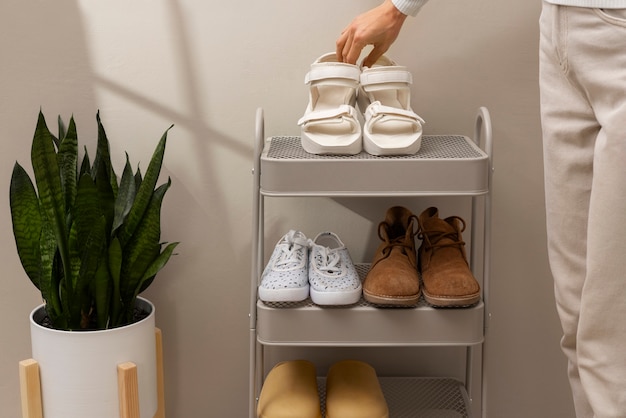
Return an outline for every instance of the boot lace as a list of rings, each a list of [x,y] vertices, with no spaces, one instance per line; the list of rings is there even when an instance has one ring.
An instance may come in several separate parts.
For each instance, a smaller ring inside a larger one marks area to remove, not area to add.
[[[406,240],[406,229],[403,234],[398,234],[390,238],[386,246],[382,249],[382,253],[385,258],[389,256],[393,248],[400,248],[403,254],[407,254],[413,250],[413,245],[410,241]],[[378,230],[378,236],[382,241],[386,241],[381,231],[384,229],[387,237],[390,237],[390,225],[383,221],[384,222],[379,223]],[[408,220],[408,225],[407,229],[413,230],[414,221],[417,223],[418,219],[416,215],[411,215]],[[411,236],[415,236],[418,232],[412,232]]]
[[[419,227],[417,237],[421,240],[425,242],[430,249],[452,247],[462,248],[466,243],[460,238],[460,234],[465,231],[466,226],[465,222],[461,217],[455,216],[451,216],[445,220],[455,219],[461,222],[461,226],[460,230],[455,229],[454,231],[426,231],[418,218],[418,223]]]

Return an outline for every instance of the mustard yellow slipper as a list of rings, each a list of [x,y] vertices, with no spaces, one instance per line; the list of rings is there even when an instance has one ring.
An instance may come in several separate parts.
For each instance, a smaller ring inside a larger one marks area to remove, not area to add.
[[[278,363],[268,374],[262,387],[257,408],[257,418],[321,418],[321,410],[318,392],[315,366],[311,362],[304,360],[295,360]]]
[[[329,370],[326,382],[326,418],[389,418],[388,407],[380,386],[375,370],[369,365],[363,362],[354,360],[346,360],[334,364]]]

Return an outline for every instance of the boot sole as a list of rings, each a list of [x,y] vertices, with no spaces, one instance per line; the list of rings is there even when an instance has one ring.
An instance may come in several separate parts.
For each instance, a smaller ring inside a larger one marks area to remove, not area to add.
[[[466,307],[471,306],[477,303],[480,299],[480,293],[464,296],[449,297],[441,296],[436,296],[430,295],[425,291],[423,291],[424,297],[427,303],[435,307]]]
[[[414,306],[418,303],[420,296],[421,292],[416,293],[418,294],[407,296],[387,296],[371,294],[364,290],[363,295],[364,299],[370,303],[377,305],[394,306]]]

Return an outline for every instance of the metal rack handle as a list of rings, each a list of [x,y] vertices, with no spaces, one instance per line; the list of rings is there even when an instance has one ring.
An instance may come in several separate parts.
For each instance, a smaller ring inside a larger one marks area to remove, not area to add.
[[[486,107],[480,107],[476,119],[474,140],[480,147],[481,137],[483,140],[483,149],[488,156],[488,188],[489,192],[485,198],[484,216],[483,279],[483,299],[485,306],[484,331],[485,338],[482,350],[482,388],[481,392],[482,396],[482,417],[487,418],[487,397],[488,387],[486,377],[487,372],[485,361],[487,357],[488,346],[487,335],[492,316],[489,303],[490,293],[491,245],[492,196],[493,176],[495,169],[493,165],[493,133],[490,114]]]

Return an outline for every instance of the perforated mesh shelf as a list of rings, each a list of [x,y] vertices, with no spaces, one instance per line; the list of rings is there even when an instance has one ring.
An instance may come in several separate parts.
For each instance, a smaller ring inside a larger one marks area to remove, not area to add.
[[[271,137],[267,141],[261,157],[261,193],[265,195],[317,195],[321,196],[336,195],[348,196],[353,195],[478,195],[486,193],[488,189],[488,157],[472,140],[464,136],[452,135],[423,136],[421,148],[416,154],[407,156],[374,156],[365,152],[352,156],[315,155],[307,153],[301,146],[300,137],[286,136]]]
[[[381,308],[398,309],[427,308],[429,306],[422,296],[415,305],[405,307],[389,306],[377,306],[366,301],[362,296],[356,304],[345,306],[334,306],[332,305],[321,308],[312,301],[310,297],[302,301],[296,302],[259,302],[270,308],[281,309],[296,309],[303,308],[324,309],[331,310],[335,309],[358,308]],[[355,263],[354,267],[362,283],[364,281],[371,266],[369,263]]]
[[[471,418],[468,396],[464,386],[456,380],[447,378],[428,378],[380,377],[379,380],[388,405],[390,418]],[[322,411],[325,417],[325,382],[324,378],[318,378],[318,387],[322,404]]]
[[[315,305],[309,298],[301,302],[275,303],[257,302],[257,340],[265,345],[342,346],[446,345],[467,346],[479,344],[483,341],[483,325],[484,305],[482,301],[472,306],[464,308],[432,308],[421,297],[416,306],[403,308],[393,307],[377,307],[361,298],[359,302],[351,306],[322,307]],[[355,268],[363,281],[371,265],[364,263],[356,263]]]
[[[440,159],[473,159],[482,157],[484,154],[471,143],[466,140],[464,136],[452,135],[439,135],[437,136],[423,136],[422,143],[420,149],[416,154],[405,156],[376,156],[369,154],[364,151],[354,156],[349,156],[317,155],[308,153],[302,148],[301,144],[300,137],[290,136],[280,136],[272,137],[270,147],[267,154],[268,158],[279,159],[331,160],[359,159],[357,160],[409,160]]]

